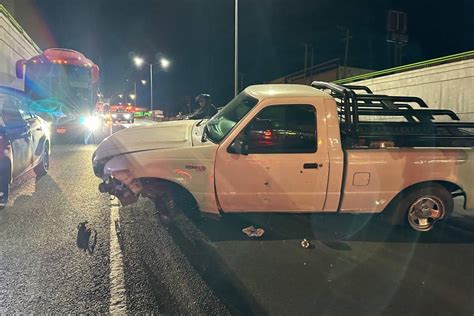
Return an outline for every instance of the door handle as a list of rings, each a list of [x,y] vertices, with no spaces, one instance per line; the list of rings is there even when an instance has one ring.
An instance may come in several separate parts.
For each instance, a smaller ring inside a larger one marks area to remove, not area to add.
[[[40,127],[42,126],[38,127],[37,126],[36,131],[42,131],[42,127]]]
[[[317,168],[322,167],[322,164],[314,163],[304,163],[303,168],[306,169],[319,169]]]

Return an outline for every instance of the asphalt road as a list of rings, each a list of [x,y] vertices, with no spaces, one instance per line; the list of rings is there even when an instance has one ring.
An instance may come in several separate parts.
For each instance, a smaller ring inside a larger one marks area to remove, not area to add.
[[[432,232],[420,234],[386,225],[376,216],[323,215],[311,216],[264,215],[228,216],[219,221],[207,220],[193,221],[183,216],[172,226],[164,227],[156,217],[153,203],[144,199],[129,207],[119,208],[116,201],[97,191],[98,182],[91,170],[92,145],[57,145],[53,147],[50,173],[37,180],[31,172],[14,183],[10,205],[0,212],[0,314],[23,313],[116,313],[223,314],[321,314],[334,315],[385,314],[474,315],[474,215],[460,210],[458,201],[455,216]],[[242,233],[241,229],[252,224],[266,230],[262,238],[250,239]],[[77,229],[84,220],[92,233],[87,243],[87,232]],[[304,237],[311,240],[311,249],[303,249],[299,243]]]

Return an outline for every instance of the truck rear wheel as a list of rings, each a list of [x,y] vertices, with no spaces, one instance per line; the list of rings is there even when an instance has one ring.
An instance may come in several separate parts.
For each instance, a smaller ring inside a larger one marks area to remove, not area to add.
[[[454,207],[454,202],[451,193],[441,185],[435,183],[414,188],[402,194],[399,198],[395,207],[393,215],[392,223],[408,225],[413,229],[420,232],[426,232],[432,230],[437,221],[448,218],[452,212]]]

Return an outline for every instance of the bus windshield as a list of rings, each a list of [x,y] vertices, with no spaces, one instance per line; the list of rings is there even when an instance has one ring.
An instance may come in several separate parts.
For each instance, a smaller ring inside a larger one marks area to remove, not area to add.
[[[51,100],[51,103],[56,107],[58,102],[65,108],[61,111],[72,112],[88,110],[92,108],[94,99],[91,78],[91,72],[88,68],[71,65],[63,65],[40,63],[42,64],[29,64],[26,68],[26,80],[25,89],[35,100]]]

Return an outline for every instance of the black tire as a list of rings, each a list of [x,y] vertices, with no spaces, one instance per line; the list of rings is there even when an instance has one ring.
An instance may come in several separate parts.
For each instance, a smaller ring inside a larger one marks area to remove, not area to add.
[[[435,183],[414,187],[400,194],[391,204],[391,223],[397,225],[401,225],[410,227],[416,231],[421,232],[426,232],[432,230],[437,221],[449,218],[454,208],[454,202],[451,193],[444,187]]]
[[[36,175],[40,177],[46,175],[49,169],[49,147],[48,143],[45,143],[43,147],[43,151],[41,155],[41,159],[38,165],[34,167],[34,171]]]
[[[0,191],[2,194],[0,197],[0,210],[4,209],[7,206],[9,198],[10,190],[10,179],[6,177],[0,177]]]
[[[170,188],[161,191],[154,199],[156,214],[159,220],[165,225],[170,225],[176,221],[180,216],[186,216],[192,220],[200,218],[198,207],[192,196],[189,193],[182,190],[170,187]]]

